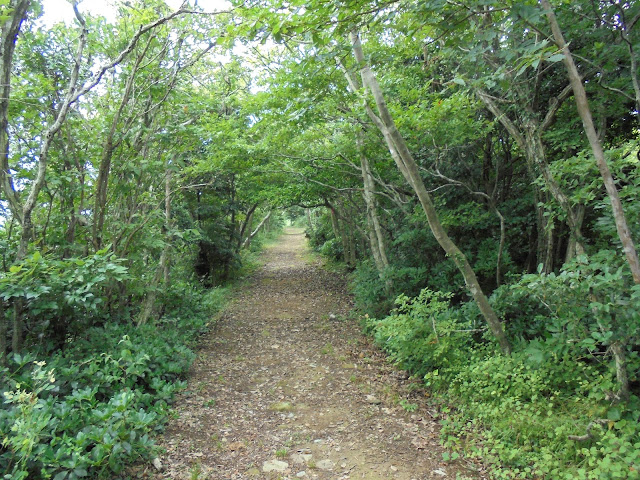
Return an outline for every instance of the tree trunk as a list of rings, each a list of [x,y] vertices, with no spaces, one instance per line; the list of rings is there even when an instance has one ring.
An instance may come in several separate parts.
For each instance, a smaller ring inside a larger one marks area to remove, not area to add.
[[[253,215],[259,204],[255,202],[245,214],[245,219],[242,224],[238,238],[237,250],[239,251],[242,247],[249,233],[246,232],[250,232],[253,220]]]
[[[502,260],[506,235],[506,231],[504,217],[497,208],[493,199],[490,204],[490,207],[499,219],[500,225],[500,235],[499,246],[497,254],[496,267],[496,286],[499,287],[502,285]]]
[[[568,241],[565,258],[564,262],[567,263],[577,255],[579,254],[577,250],[577,244],[576,240],[574,236],[570,236]],[[576,207],[576,219],[579,224],[580,228],[581,228],[584,221],[585,211],[585,206],[581,204]]]
[[[620,198],[604,155],[603,147],[594,125],[587,97],[580,75],[574,62],[573,57],[563,36],[553,10],[548,0],[539,0],[545,12],[556,43],[563,53],[564,57],[563,61],[573,90],[578,112],[582,120],[583,126],[591,147],[607,193],[611,203],[613,215],[618,235],[635,283],[640,285],[640,262],[626,219]]]
[[[0,298],[0,367],[7,365],[7,342],[8,324],[7,319],[5,313],[4,303]]]
[[[8,115],[11,93],[11,83],[13,68],[13,61],[16,43],[21,27],[31,3],[31,0],[18,0],[9,2],[8,8],[12,9],[10,18],[0,24],[0,59],[1,63],[0,68],[0,183],[11,212],[18,222],[22,224],[22,208],[18,194],[15,189],[9,164],[9,148]]]
[[[359,129],[356,134],[356,141],[360,154],[361,169],[363,180],[363,197],[366,205],[367,233],[372,254],[380,279],[384,280],[385,290],[388,294],[391,291],[392,283],[389,278],[385,279],[385,272],[389,266],[384,237],[379,221],[377,213],[377,204],[375,196],[375,185],[368,160],[364,151],[364,143],[362,137],[362,133]]]
[[[447,234],[441,224],[435,207],[420,175],[419,169],[402,136],[399,132],[389,111],[381,89],[373,73],[365,61],[358,33],[352,33],[352,40],[353,50],[360,69],[362,81],[372,94],[380,115],[379,119],[368,107],[371,118],[381,131],[392,155],[400,171],[416,193],[427,218],[428,223],[434,236],[447,255],[454,261],[465,281],[466,286],[474,299],[493,334],[496,338],[503,353],[510,354],[511,347],[500,322],[480,286],[476,276],[467,259]]]
[[[334,234],[335,238],[341,242],[343,250],[343,261],[349,265],[349,248],[346,236],[340,223],[336,209],[333,205],[329,207],[331,218],[332,223],[332,227]]]
[[[619,386],[619,390],[617,396],[619,401],[624,401],[628,399],[630,394],[630,390],[628,372],[626,358],[626,351],[624,343],[619,341],[615,341],[610,346],[615,363],[616,372],[616,376]]]
[[[310,210],[309,208],[305,208],[305,213],[307,221],[307,223],[311,232],[313,231],[313,227],[312,223]]]
[[[23,323],[22,319],[23,299],[21,298],[15,298],[13,304],[13,321],[12,344],[12,349],[13,353],[20,353],[22,348],[23,338]]]
[[[347,263],[350,267],[354,267],[357,263],[356,237],[356,230],[355,226],[353,222],[353,217],[345,212],[344,219],[345,217],[344,225],[344,229],[346,234],[349,251],[348,259]]]
[[[167,248],[165,248],[161,255],[160,262],[157,268],[151,283],[151,285],[148,285],[148,289],[139,315],[137,321],[138,326],[146,324],[151,317],[157,296],[157,289],[164,272],[164,266],[166,262]]]
[[[548,163],[541,136],[546,127],[551,123],[551,119],[557,109],[558,99],[547,114],[546,120],[539,125],[532,117],[523,124],[524,133],[520,130],[516,126],[500,108],[490,95],[480,89],[476,89],[477,95],[515,141],[525,155],[532,180],[536,177],[534,167],[539,168],[546,186],[553,197],[567,216],[567,222],[570,228],[571,236],[575,238],[576,250],[578,254],[584,253],[583,240],[580,228],[581,223],[577,221],[575,212],[569,199],[553,176]],[[545,269],[549,266],[545,264]]]
[[[169,287],[170,281],[170,277],[171,263],[169,255],[169,250],[171,246],[171,188],[172,172],[168,164],[168,159],[165,162],[165,228],[165,244],[163,252],[164,257],[163,270],[163,282],[165,291]]]
[[[555,226],[552,218],[547,218],[547,221],[545,229],[545,246],[546,248],[544,252],[544,264],[543,273],[548,274],[552,272],[554,267],[554,255],[553,257],[555,235],[554,237]]]
[[[114,151],[119,142],[115,142],[115,134],[122,114],[129,101],[133,88],[138,68],[148,49],[154,37],[152,36],[148,41],[142,52],[137,58],[127,79],[122,98],[111,122],[109,131],[103,145],[96,183],[96,188],[94,206],[94,221],[92,231],[94,249],[99,250],[102,246],[102,233],[104,226],[107,197],[109,174]]]
[[[368,236],[376,265],[380,274],[389,266],[389,262],[386,253],[385,241],[377,214],[377,203],[375,197],[375,185],[373,177],[367,157],[364,151],[364,143],[362,137],[362,133],[359,129],[356,134],[356,142],[360,155],[360,162],[364,188],[363,189],[363,197],[366,205],[369,230]]]
[[[250,246],[251,242],[253,239],[264,225],[266,225],[269,220],[270,216],[271,218],[272,211],[269,211],[267,214],[261,221],[252,233],[248,236],[243,245],[243,248],[247,248]]]

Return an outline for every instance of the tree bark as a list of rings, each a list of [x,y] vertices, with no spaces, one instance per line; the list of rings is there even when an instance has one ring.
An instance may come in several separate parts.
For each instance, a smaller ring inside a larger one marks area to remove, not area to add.
[[[356,143],[358,147],[360,158],[361,171],[363,180],[363,197],[365,202],[367,213],[369,242],[379,274],[382,276],[385,269],[390,265],[386,254],[385,239],[379,221],[377,214],[377,203],[375,197],[375,185],[368,159],[364,151],[364,144],[362,132],[359,129],[356,133]]]
[[[488,301],[478,282],[477,278],[466,257],[447,234],[440,222],[437,212],[430,196],[421,178],[419,169],[402,136],[398,130],[386,104],[383,93],[374,75],[365,60],[358,33],[352,33],[352,45],[355,57],[359,65],[362,82],[372,94],[380,115],[379,119],[369,107],[370,117],[381,131],[387,143],[389,149],[400,171],[416,193],[427,218],[428,223],[434,236],[447,255],[453,260],[463,277],[468,290],[478,306],[484,318],[499,344],[503,353],[510,354],[511,346],[505,334],[500,321]]]
[[[21,298],[15,298],[13,302],[13,321],[12,344],[12,349],[13,353],[20,353],[22,348],[23,338],[23,323],[22,319],[23,299]]]
[[[169,287],[170,281],[171,262],[169,256],[169,251],[171,247],[171,229],[172,225],[171,212],[171,188],[172,172],[168,164],[168,159],[165,162],[165,227],[164,229],[166,238],[163,252],[164,256],[163,271],[163,282],[165,291]]]
[[[22,207],[11,176],[9,162],[9,150],[8,115],[11,93],[11,82],[13,67],[13,61],[16,43],[24,20],[31,3],[31,0],[19,0],[9,2],[8,8],[13,10],[9,19],[0,26],[0,56],[1,62],[0,69],[0,182],[11,212],[18,222],[22,224]]]
[[[346,212],[343,212],[344,223],[344,231],[346,235],[347,240],[348,252],[348,259],[347,263],[350,267],[354,267],[357,263],[356,234],[356,229],[353,220],[353,216]]]
[[[8,324],[7,319],[5,313],[4,303],[0,298],[0,367],[6,366],[7,362],[7,342]]]
[[[348,264],[349,260],[348,244],[343,230],[341,226],[339,221],[338,216],[336,209],[332,204],[327,204],[330,212],[332,227],[334,234],[335,239],[340,241],[342,245],[343,249],[343,261]]]
[[[630,389],[628,371],[626,357],[626,351],[624,342],[618,341],[614,341],[610,346],[615,363],[616,372],[616,376],[619,386],[619,390],[617,396],[619,401],[624,401],[628,399],[630,394]]]
[[[247,248],[250,246],[251,242],[255,236],[260,230],[268,221],[271,216],[272,212],[273,211],[269,211],[267,214],[261,221],[251,234],[248,236],[243,245],[243,248]]]
[[[251,228],[253,220],[253,216],[255,211],[259,205],[258,203],[254,203],[245,214],[245,219],[242,224],[238,237],[238,241],[237,250],[240,250],[244,244],[245,241],[248,236],[249,235],[245,235]]]
[[[154,37],[152,35],[147,42],[141,54],[138,55],[128,76],[122,98],[111,122],[110,128],[102,147],[102,151],[96,181],[96,189],[94,197],[94,220],[92,230],[94,249],[99,250],[102,246],[102,233],[104,226],[109,175],[114,151],[119,142],[114,142],[116,131],[122,114],[129,101],[138,69],[150,46]]]
[[[547,160],[545,151],[541,136],[546,127],[550,124],[557,107],[559,100],[555,100],[544,121],[539,125],[531,118],[523,123],[524,133],[519,130],[516,126],[500,108],[489,94],[480,89],[476,89],[476,94],[516,142],[524,154],[529,164],[529,171],[533,176],[534,166],[539,168],[548,189],[553,197],[558,203],[567,216],[567,222],[571,232],[571,236],[575,239],[576,253],[580,254],[584,253],[583,240],[581,229],[581,225],[569,199],[553,176]],[[559,97],[563,98],[567,96],[564,90]],[[548,266],[545,262],[545,271]]]
[[[578,112],[581,118],[585,132],[592,150],[608,196],[610,200],[614,219],[618,235],[635,283],[640,285],[640,262],[614,181],[605,158],[601,141],[596,131],[585,90],[579,73],[567,44],[563,36],[553,10],[548,0],[539,0],[542,6],[551,28],[555,42],[564,55],[563,59],[574,95]]]
[[[137,320],[137,327],[146,324],[151,317],[157,296],[157,289],[164,272],[164,265],[166,261],[167,250],[165,247],[161,255],[160,261],[151,283],[148,288],[140,313]]]

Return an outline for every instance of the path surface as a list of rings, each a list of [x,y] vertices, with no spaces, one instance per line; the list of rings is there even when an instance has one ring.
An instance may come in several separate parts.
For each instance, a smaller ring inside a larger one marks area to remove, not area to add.
[[[188,391],[177,398],[175,418],[170,423],[159,445],[167,451],[159,457],[164,469],[154,474],[154,479],[388,479],[411,480],[456,478],[456,471],[469,475],[460,465],[444,464],[438,442],[437,423],[423,406],[412,412],[412,404],[424,405],[424,395],[415,390],[402,373],[394,370],[360,333],[356,322],[345,318],[351,308],[343,278],[322,268],[318,261],[308,255],[305,239],[300,231],[288,230],[277,244],[267,249],[263,256],[264,263],[236,296],[212,332],[205,337],[190,375]]]

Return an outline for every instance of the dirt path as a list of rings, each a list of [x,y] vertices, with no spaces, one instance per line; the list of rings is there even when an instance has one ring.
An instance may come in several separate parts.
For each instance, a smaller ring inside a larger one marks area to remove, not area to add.
[[[461,466],[442,463],[442,449],[438,445],[437,423],[428,412],[421,394],[414,390],[403,374],[392,369],[361,335],[355,321],[344,319],[351,307],[342,277],[327,271],[307,254],[305,239],[300,231],[288,230],[278,243],[264,252],[264,263],[230,305],[213,332],[207,335],[192,370],[188,390],[177,399],[175,419],[171,421],[159,445],[167,450],[160,458],[164,469],[153,476],[157,479],[388,479],[409,480],[456,478],[457,471],[469,475]]]

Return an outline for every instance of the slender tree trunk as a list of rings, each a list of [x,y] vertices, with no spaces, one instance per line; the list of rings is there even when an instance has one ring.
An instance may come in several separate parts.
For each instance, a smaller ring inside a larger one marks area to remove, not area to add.
[[[347,240],[349,251],[348,260],[347,264],[354,268],[357,263],[356,236],[356,229],[353,221],[353,217],[345,212],[344,218],[346,219],[344,223]]]
[[[307,221],[310,231],[313,231],[313,228],[311,216],[311,212],[309,208],[305,208],[305,213]]]
[[[377,203],[375,197],[375,183],[371,171],[368,159],[364,151],[364,143],[362,137],[362,132],[358,131],[356,135],[356,141],[359,150],[362,176],[363,180],[363,197],[366,205],[368,222],[370,226],[369,230],[370,232],[369,237],[374,259],[379,265],[378,269],[380,273],[389,266],[389,262],[386,253],[385,239],[379,221],[377,214]]]
[[[546,184],[553,197],[560,205],[562,209],[567,215],[567,221],[570,231],[570,237],[574,239],[576,253],[580,255],[584,253],[583,240],[581,229],[582,222],[579,219],[576,211],[580,206],[574,208],[569,199],[553,176],[548,163],[546,160],[546,155],[540,134],[537,130],[530,126],[526,138],[528,154],[534,161],[541,171]]]
[[[625,342],[615,341],[610,346],[615,363],[616,373],[616,378],[619,385],[618,400],[623,401],[628,400],[630,393],[630,389],[626,356]]]
[[[356,142],[360,153],[361,169],[363,180],[363,197],[366,205],[367,233],[372,254],[380,279],[384,280],[385,290],[388,294],[391,291],[392,283],[389,278],[385,279],[385,272],[389,266],[388,258],[386,254],[385,239],[379,221],[377,214],[377,203],[375,197],[375,184],[372,176],[368,159],[364,151],[364,143],[362,137],[362,133],[359,129],[356,134]]]
[[[7,319],[5,313],[4,303],[0,298],[0,367],[6,366],[7,362],[7,342],[8,324]]]
[[[549,166],[541,136],[543,132],[551,122],[553,116],[557,110],[558,100],[555,100],[554,107],[550,109],[544,122],[539,124],[531,118],[523,123],[524,133],[519,130],[516,126],[500,108],[491,96],[482,90],[477,88],[476,94],[516,142],[526,156],[530,177],[535,178],[535,167],[539,168],[540,172],[549,191],[566,215],[571,232],[571,236],[575,238],[577,254],[584,253],[583,241],[580,224],[577,220],[575,212],[568,197],[564,192],[554,177]],[[545,269],[549,266],[545,264]]]
[[[244,243],[243,248],[247,248],[250,246],[251,242],[253,239],[259,232],[262,227],[266,225],[270,218],[273,211],[269,211],[266,216],[265,216],[254,230],[247,238]]]
[[[70,195],[61,199],[61,217],[68,216],[67,226],[64,237],[65,239],[65,246],[63,251],[62,258],[66,258],[70,256],[71,245],[75,242],[75,236],[77,220],[75,213],[75,192],[72,191]],[[67,172],[71,175],[72,166],[69,157],[71,154],[71,142],[69,136],[69,132],[67,132],[67,147],[65,148],[64,169]]]
[[[577,255],[579,254],[577,250],[577,243],[575,237],[571,235],[568,240],[568,242],[564,262],[567,263]],[[576,220],[581,228],[584,221],[585,211],[585,206],[581,204],[576,207]]]
[[[102,152],[96,182],[96,188],[94,206],[94,220],[92,232],[94,247],[98,251],[102,246],[102,233],[104,226],[107,197],[109,174],[114,151],[119,142],[115,142],[115,134],[122,114],[129,101],[133,88],[138,68],[148,49],[153,39],[153,35],[149,39],[142,53],[138,56],[128,77],[125,86],[122,98],[111,122],[110,128],[102,148]]]
[[[539,0],[545,12],[552,31],[555,42],[562,51],[564,56],[564,62],[574,95],[578,112],[582,120],[583,126],[591,147],[607,193],[611,203],[613,215],[618,235],[635,283],[640,285],[640,261],[626,219],[617,189],[605,158],[602,145],[595,128],[583,83],[568,46],[565,41],[553,10],[548,0]]]
[[[13,304],[13,321],[12,344],[12,349],[13,353],[20,353],[22,348],[23,340],[23,319],[22,321],[23,299],[21,298],[15,298]]]
[[[338,217],[337,208],[333,206],[329,207],[331,217],[332,225],[332,230],[333,228],[335,238],[342,243],[343,251],[343,261],[348,264],[350,260],[349,251],[349,247],[345,232],[343,227]]]
[[[14,53],[17,40],[23,23],[31,4],[31,0],[10,1],[8,6],[12,11],[9,19],[1,22],[0,27],[0,134],[0,183],[6,200],[13,215],[19,223],[22,223],[22,206],[17,192],[14,185],[9,164],[9,128],[8,115],[10,103]]]
[[[238,238],[237,250],[240,250],[245,241],[247,236],[251,229],[253,217],[255,211],[259,205],[258,203],[254,203],[250,208],[245,215],[245,219],[242,224]]]
[[[437,212],[429,194],[421,178],[419,169],[403,138],[399,132],[389,111],[382,91],[374,75],[365,60],[358,34],[352,33],[352,40],[353,50],[360,69],[362,81],[372,94],[380,114],[380,119],[368,108],[371,118],[381,131],[386,141],[390,151],[400,171],[416,193],[426,215],[428,223],[435,238],[446,253],[454,262],[463,276],[465,283],[505,355],[510,353],[511,347],[500,322],[482,290],[474,272],[465,256],[447,234],[439,220]]]
[[[552,273],[554,266],[554,254],[553,256],[555,235],[554,236],[555,227],[554,223],[552,219],[547,219],[545,231],[545,246],[544,257],[545,259],[543,272],[547,274]]]
[[[171,247],[171,229],[172,225],[171,212],[171,188],[172,172],[168,164],[168,158],[165,162],[165,221],[165,244],[163,252],[163,281],[165,292],[170,285],[170,279],[171,263],[169,255],[169,251]]]
[[[167,249],[165,248],[161,255],[160,261],[150,285],[148,285],[148,289],[139,315],[137,321],[138,326],[146,324],[152,315],[157,295],[158,284],[159,284],[164,272],[164,266],[166,261]]]
[[[504,218],[496,206],[493,200],[490,203],[490,207],[499,219],[500,225],[500,235],[499,246],[497,254],[496,267],[496,283],[497,287],[502,286],[502,260],[504,249],[505,239],[506,235],[506,231]]]

